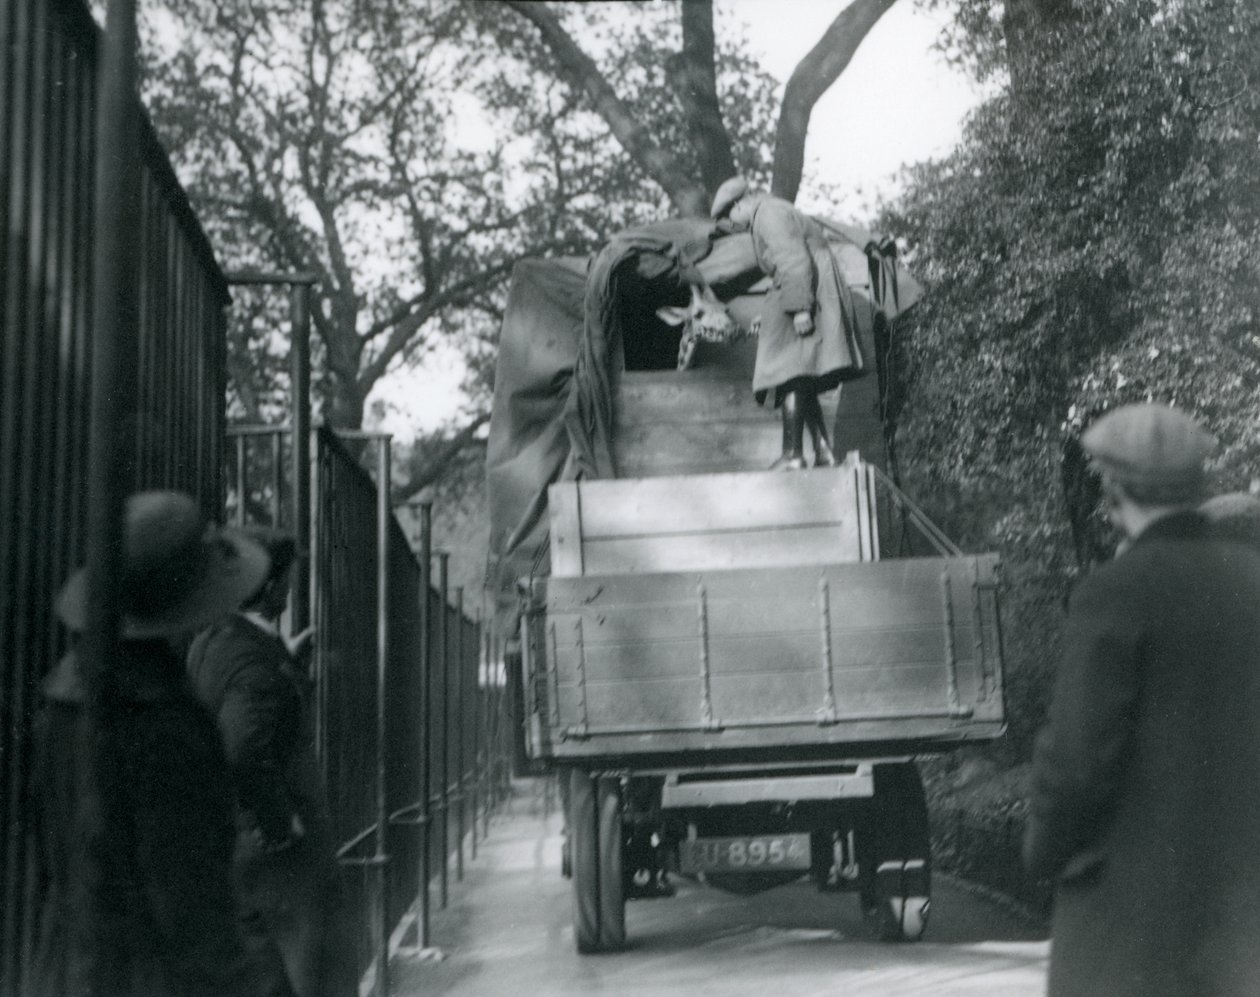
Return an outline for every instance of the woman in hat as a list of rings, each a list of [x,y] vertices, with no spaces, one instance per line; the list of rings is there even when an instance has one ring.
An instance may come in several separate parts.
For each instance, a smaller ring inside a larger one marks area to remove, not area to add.
[[[68,654],[43,682],[44,702],[33,729],[35,796],[47,885],[36,954],[38,993],[52,997],[87,994],[208,997],[291,993],[286,989],[264,990],[256,959],[247,952],[239,929],[231,882],[231,857],[235,837],[233,789],[213,720],[187,689],[180,650],[188,636],[239,604],[265,577],[269,560],[263,548],[243,536],[208,524],[191,498],[176,492],[143,492],[127,499],[119,597],[121,642],[117,659],[105,663],[106,722],[96,749],[107,753],[103,769],[109,778],[98,813],[84,814],[83,768],[74,755],[82,741],[85,689],[75,652]],[[85,629],[85,576],[81,569],[62,588],[55,609],[73,633]]]
[[[299,997],[346,997],[357,993],[356,961],[352,948],[354,933],[345,926],[324,787],[314,751],[310,687],[302,658],[301,636],[292,649],[279,632],[278,622],[286,606],[296,548],[292,536],[257,528],[249,533],[267,549],[272,563],[268,575],[237,612],[224,616],[196,638],[188,654],[188,674],[195,693],[215,716],[231,768],[239,802],[236,880],[248,938],[261,949],[279,948],[288,980]]]
[[[865,372],[857,337],[857,323],[852,295],[819,225],[784,199],[751,192],[744,177],[732,177],[718,188],[711,211],[713,219],[728,218],[734,229],[750,231],[758,267],[773,280],[761,312],[753,386],[759,404],[772,392],[774,405],[783,411],[783,454],[773,467],[796,470],[806,466],[803,451],[804,427],[808,427],[814,441],[816,466],[836,464],[817,395]]]

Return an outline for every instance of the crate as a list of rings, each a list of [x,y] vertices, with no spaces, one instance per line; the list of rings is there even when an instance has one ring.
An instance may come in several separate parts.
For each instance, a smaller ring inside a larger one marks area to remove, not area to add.
[[[853,454],[839,467],[787,473],[756,472],[563,482],[549,489],[551,575],[555,577],[747,568],[802,567],[831,563],[875,560],[879,555],[874,520],[871,469]]]

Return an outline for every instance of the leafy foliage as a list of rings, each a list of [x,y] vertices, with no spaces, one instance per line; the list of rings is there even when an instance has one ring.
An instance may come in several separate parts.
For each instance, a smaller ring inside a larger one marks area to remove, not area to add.
[[[954,154],[911,169],[904,198],[884,209],[881,225],[906,240],[908,263],[930,288],[902,332],[904,403],[897,440],[906,485],[968,546],[1001,550],[1008,578],[1008,701],[1015,751],[1023,754],[1043,712],[1062,600],[1072,577],[1091,562],[1109,555],[1112,541],[1097,508],[1098,491],[1079,444],[1079,433],[1099,413],[1120,403],[1150,399],[1171,402],[1200,417],[1222,440],[1214,464],[1220,490],[1249,487],[1260,452],[1260,272],[1260,9],[1244,0],[1078,0],[1021,53],[1017,71],[1006,73],[1001,61],[1010,59],[1000,6],[984,0],[960,0],[951,50],[983,77],[1005,79],[1003,90],[974,113]]]
[[[1260,300],[1260,189],[1260,13],[1235,0],[1185,0],[1177,5],[1093,0],[1076,4],[1078,20],[1070,29],[1048,32],[1026,69],[1026,85],[987,102],[970,120],[963,143],[950,158],[914,168],[906,198],[886,210],[882,224],[907,239],[910,264],[932,287],[906,329],[907,377],[912,383],[900,433],[905,470],[943,494],[981,495],[995,508],[976,536],[1040,571],[1068,571],[1073,562],[1062,478],[1065,449],[1087,421],[1114,403],[1152,398],[1173,402],[1200,415],[1225,442],[1218,464],[1225,486],[1244,486],[1258,447],[1256,420]]]

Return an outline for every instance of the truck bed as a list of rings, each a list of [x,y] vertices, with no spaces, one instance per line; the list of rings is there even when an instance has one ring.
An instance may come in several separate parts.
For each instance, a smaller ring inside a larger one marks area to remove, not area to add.
[[[856,457],[841,467],[790,474],[749,473],[567,483],[552,488],[552,577],[534,580],[522,627],[522,662],[531,755],[535,758],[590,761],[717,753],[746,761],[834,758],[936,748],[999,736],[1004,726],[995,554],[878,560],[872,477]]]

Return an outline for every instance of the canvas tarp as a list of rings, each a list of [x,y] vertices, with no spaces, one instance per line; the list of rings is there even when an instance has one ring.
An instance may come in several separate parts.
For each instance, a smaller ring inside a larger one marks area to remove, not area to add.
[[[711,287],[738,323],[747,328],[759,310],[766,283],[757,269],[750,236],[703,219],[672,219],[617,234],[592,258],[524,259],[514,267],[500,337],[487,457],[487,490],[491,526],[487,583],[496,593],[501,626],[512,624],[517,578],[548,574],[546,497],[548,485],[567,478],[615,476],[612,445],[614,399],[630,336],[649,336],[657,325],[650,317],[658,306],[688,301],[687,283],[701,279]],[[833,252],[859,303],[859,320],[872,321],[876,309],[891,320],[915,302],[920,288],[868,231],[819,219],[831,238]]]

